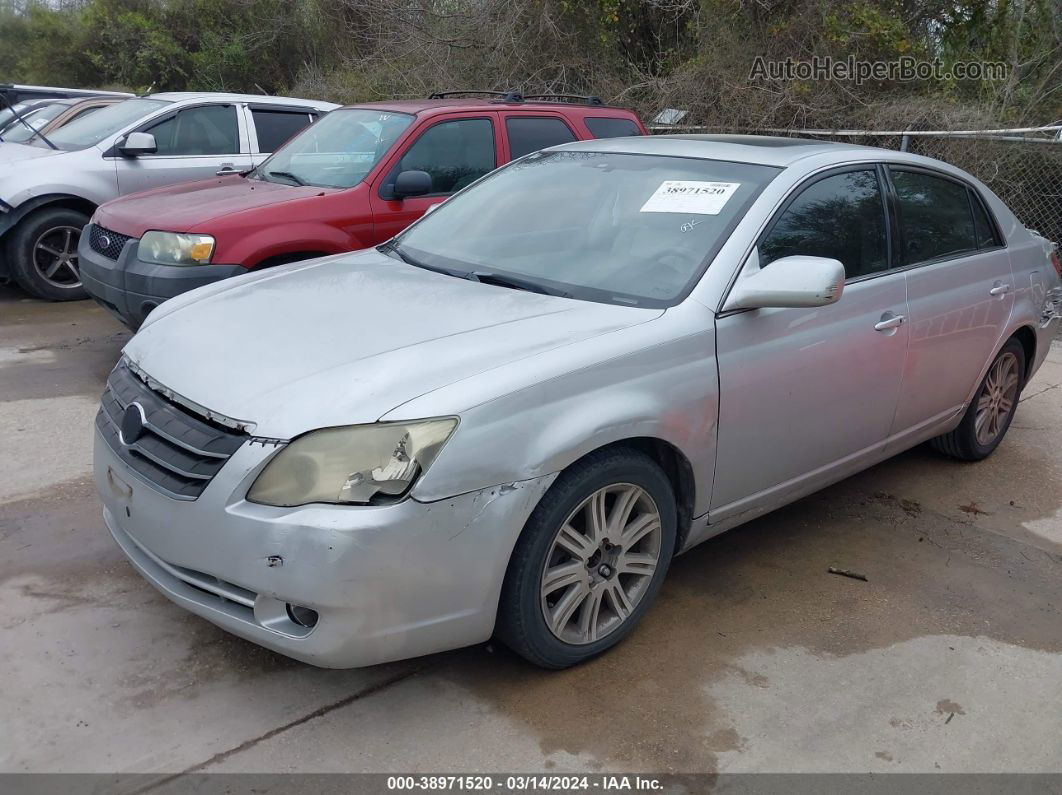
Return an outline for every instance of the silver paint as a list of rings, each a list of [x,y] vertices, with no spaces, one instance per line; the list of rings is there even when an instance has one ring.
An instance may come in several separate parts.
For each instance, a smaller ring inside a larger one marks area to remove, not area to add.
[[[558,473],[588,452],[614,442],[646,438],[665,442],[687,461],[693,476],[692,517],[684,549],[956,426],[1002,343],[1021,328],[1037,340],[1028,375],[1041,365],[1060,320],[1044,310],[1058,284],[1045,241],[1029,232],[985,186],[949,165],[904,153],[820,143],[767,147],[740,141],[658,137],[580,142],[565,147],[759,162],[785,167],[751,206],[687,299],[666,310],[630,308],[527,293],[417,270],[373,250],[290,265],[209,286],[174,299],[156,311],[124,351],[131,362],[173,398],[232,419],[272,444],[245,444],[195,502],[175,503],[138,482],[98,439],[95,474],[112,532],[144,575],[176,602],[241,636],[319,666],[363,665],[470,644],[490,638],[507,559],[527,518]],[[849,281],[835,305],[721,312],[743,269],[755,269],[754,242],[775,210],[810,176],[841,164],[915,163],[966,179],[983,193],[1008,244],[1002,249]],[[246,502],[246,489],[284,441],[320,427],[458,415],[461,425],[407,498],[393,505],[271,508]],[[216,605],[137,551],[137,544],[165,563],[209,575],[258,595],[251,620]],[[289,601],[318,610],[321,621],[307,633],[287,632],[277,606]],[[283,567],[262,566],[271,555],[284,558]]]

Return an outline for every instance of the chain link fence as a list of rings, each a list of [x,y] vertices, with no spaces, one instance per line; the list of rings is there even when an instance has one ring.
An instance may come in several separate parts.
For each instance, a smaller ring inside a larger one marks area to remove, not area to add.
[[[760,134],[780,135],[842,141],[850,143],[911,152],[948,162],[977,177],[997,194],[1028,228],[1035,230],[1048,239],[1062,243],[1062,125],[1004,130],[949,132],[945,131],[892,131],[888,132],[776,129],[756,131]],[[652,133],[680,132],[679,127],[653,126]],[[682,127],[681,132],[711,132],[704,128]]]

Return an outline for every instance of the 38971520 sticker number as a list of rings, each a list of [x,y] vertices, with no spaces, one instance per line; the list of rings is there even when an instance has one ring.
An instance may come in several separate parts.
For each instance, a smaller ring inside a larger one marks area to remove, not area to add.
[[[708,215],[718,215],[741,183],[707,181],[665,180],[641,207],[640,212],[690,213]]]

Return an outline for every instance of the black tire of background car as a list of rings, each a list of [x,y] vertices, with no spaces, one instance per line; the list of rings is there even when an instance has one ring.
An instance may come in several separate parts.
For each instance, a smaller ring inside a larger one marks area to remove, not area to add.
[[[60,207],[41,209],[29,215],[19,223],[10,236],[7,253],[11,275],[21,288],[34,297],[52,301],[69,301],[86,299],[88,295],[80,284],[65,288],[54,285],[43,279],[33,265],[33,248],[35,243],[48,228],[69,227],[83,228],[89,221],[88,216],[76,210]]]
[[[952,431],[930,440],[930,447],[947,456],[966,461],[976,461],[984,459],[992,453],[1005,437],[1015,414],[1021,392],[1024,386],[1027,367],[1024,348],[1017,339],[1011,338],[998,353],[989,368],[959,425]],[[1010,413],[1000,431],[990,445],[983,445],[977,440],[975,426],[978,398],[984,388],[985,382],[999,358],[1010,352],[1017,357],[1019,368],[1019,384]]]
[[[589,454],[561,474],[543,497],[527,521],[511,557],[499,604],[496,637],[519,655],[542,668],[561,669],[584,662],[616,645],[634,629],[654,600],[668,570],[675,546],[677,522],[676,502],[670,482],[660,467],[645,454],[631,448],[613,447]],[[625,623],[599,641],[585,645],[569,645],[553,635],[546,623],[540,604],[541,574],[558,528],[586,498],[600,488],[614,483],[631,483],[644,489],[655,502],[662,518],[663,541],[656,572],[645,594]]]

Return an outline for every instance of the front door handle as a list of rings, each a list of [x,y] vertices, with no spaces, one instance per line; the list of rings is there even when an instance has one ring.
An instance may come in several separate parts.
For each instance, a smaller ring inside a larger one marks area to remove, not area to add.
[[[882,315],[881,320],[874,325],[875,330],[885,332],[892,330],[897,328],[905,322],[905,316],[895,314],[891,312],[887,312]]]
[[[227,175],[238,174],[250,167],[248,166],[237,167],[232,164],[223,164],[221,168],[216,173],[217,176],[223,176]]]
[[[1010,291],[1011,285],[1000,282],[996,282],[994,286],[990,289],[989,294],[992,296],[1000,296],[1005,294]]]

